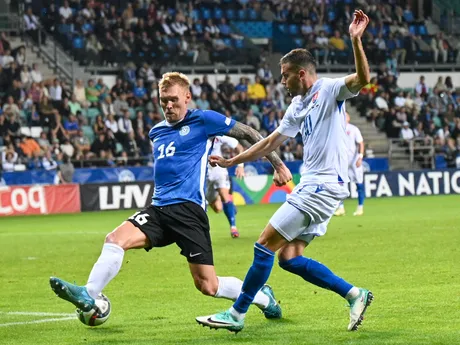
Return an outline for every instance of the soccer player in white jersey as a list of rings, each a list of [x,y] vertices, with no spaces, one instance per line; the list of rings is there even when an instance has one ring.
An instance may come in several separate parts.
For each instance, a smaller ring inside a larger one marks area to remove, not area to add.
[[[219,213],[223,210],[228,220],[230,227],[230,233],[232,238],[239,238],[239,233],[236,226],[236,210],[230,190],[230,178],[227,169],[216,166],[209,165],[207,177],[207,193],[206,198],[211,208],[217,213]],[[228,146],[237,153],[243,152],[243,148],[237,139],[226,136],[219,136],[214,138],[213,147],[211,154],[212,155],[222,156],[222,146],[227,145]],[[238,179],[244,177],[244,164],[239,164],[236,169],[235,174]]]
[[[364,183],[364,171],[362,163],[364,152],[364,140],[358,127],[350,123],[350,117],[348,113],[346,113],[346,117],[347,123],[346,127],[348,155],[349,159],[349,167],[348,171],[350,182],[356,184],[358,193],[358,205],[357,210],[352,214],[355,216],[359,216],[363,215],[363,208],[365,196]],[[341,216],[345,215],[345,208],[342,200],[335,214],[337,216]]]
[[[300,182],[288,197],[286,202],[275,212],[254,246],[254,260],[245,278],[239,297],[229,310],[217,314],[195,318],[198,323],[213,328],[221,328],[236,332],[243,330],[245,314],[253,298],[268,279],[274,262],[275,252],[279,250],[278,255],[280,267],[317,286],[331,290],[345,298],[350,306],[350,319],[347,330],[357,330],[363,319],[363,315],[373,298],[372,293],[365,289],[356,287],[337,276],[323,264],[302,255],[306,247],[315,237],[324,235],[329,221],[341,201],[350,195],[346,185],[348,181],[348,156],[346,150],[346,140],[345,100],[356,95],[370,80],[369,66],[363,49],[361,38],[370,19],[360,10],[354,12],[354,18],[349,28],[355,59],[356,73],[338,79],[318,78],[316,72],[316,63],[311,53],[304,49],[296,49],[287,54],[280,60],[282,83],[294,97],[278,129],[269,136],[242,153],[230,159],[214,156],[210,157],[211,164],[218,164],[222,168],[257,159],[276,149],[286,140],[301,133],[304,146],[303,172]]]

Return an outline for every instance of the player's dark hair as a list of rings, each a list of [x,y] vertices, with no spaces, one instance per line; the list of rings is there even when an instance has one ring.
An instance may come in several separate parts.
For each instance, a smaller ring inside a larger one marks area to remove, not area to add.
[[[308,50],[299,48],[292,50],[281,58],[279,64],[281,65],[285,64],[289,64],[293,67],[299,69],[304,69],[308,70],[313,73],[317,72],[316,71],[316,61],[312,54]]]

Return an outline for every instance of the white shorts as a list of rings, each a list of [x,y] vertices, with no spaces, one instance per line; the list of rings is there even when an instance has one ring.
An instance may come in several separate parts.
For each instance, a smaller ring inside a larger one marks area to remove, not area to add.
[[[286,240],[291,241],[295,239],[300,239],[308,243],[315,237],[325,235],[328,223],[342,200],[346,199],[349,195],[348,189],[346,184],[332,183],[317,184],[297,185],[291,194],[287,196],[287,201],[277,210],[270,220],[270,223]]]
[[[348,173],[350,181],[351,182],[355,183],[360,184],[364,182],[364,169],[362,163],[360,167],[356,167],[356,162],[358,161],[359,157],[360,156],[356,156],[350,161],[349,166]]]
[[[227,169],[219,167],[209,167],[208,170],[207,181],[207,185],[206,198],[209,203],[211,203],[215,201],[218,195],[218,189],[222,188],[226,189],[230,189],[230,181]]]

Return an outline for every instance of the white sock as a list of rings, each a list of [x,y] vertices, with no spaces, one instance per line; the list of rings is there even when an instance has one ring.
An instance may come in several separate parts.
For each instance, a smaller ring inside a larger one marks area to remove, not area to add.
[[[121,267],[124,255],[124,250],[118,245],[110,243],[105,243],[103,246],[102,251],[99,258],[91,270],[86,287],[90,296],[96,298],[107,284],[117,275]]]
[[[237,311],[232,307],[230,308],[230,312],[234,318],[238,321],[240,321],[244,319],[246,314],[247,313],[240,313]]]
[[[361,211],[362,209],[363,211],[363,205],[358,205],[357,210]]]
[[[243,283],[240,279],[233,277],[217,277],[219,282],[217,294],[213,297],[220,298],[225,298],[234,301],[237,299],[241,292],[242,287]],[[264,309],[268,306],[269,302],[269,297],[261,292],[259,291],[256,295],[253,302],[259,309]]]
[[[360,292],[359,288],[355,287],[352,287],[348,292],[346,296],[345,297],[346,300],[349,300],[355,298],[359,296]]]

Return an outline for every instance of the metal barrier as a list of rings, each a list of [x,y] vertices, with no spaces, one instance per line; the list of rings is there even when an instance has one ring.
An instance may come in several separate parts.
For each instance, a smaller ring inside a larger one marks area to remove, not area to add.
[[[433,169],[435,168],[435,151],[433,138],[429,137],[417,138],[407,141],[403,139],[389,139],[389,147],[388,156],[390,169],[391,171],[395,161],[408,161],[410,165],[410,169],[416,169],[418,163],[423,167]]]

